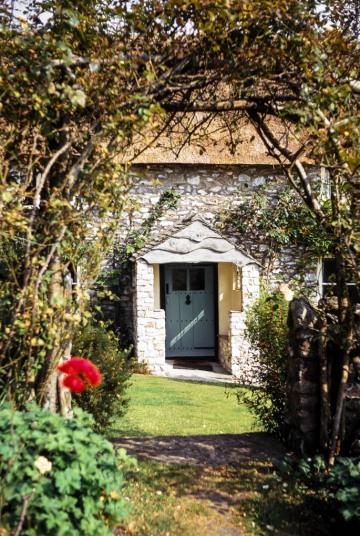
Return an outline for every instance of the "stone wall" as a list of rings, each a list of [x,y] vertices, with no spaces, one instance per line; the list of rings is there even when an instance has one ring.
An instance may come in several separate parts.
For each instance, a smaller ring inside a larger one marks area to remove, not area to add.
[[[318,350],[320,315],[306,300],[295,299],[290,303],[289,312],[290,356],[288,382],[287,391],[288,391],[286,421],[288,428],[288,435],[289,447],[299,455],[311,455],[320,450],[320,367]],[[356,370],[356,356],[350,366],[350,372],[346,388],[345,411],[344,419],[345,433],[343,444],[344,454],[360,455],[360,369]],[[336,376],[336,363],[340,371],[338,360],[338,352],[331,342],[332,346],[328,347],[327,358],[331,365],[332,377]],[[330,384],[330,394],[334,387]],[[354,351],[360,353],[360,349],[358,348]]]
[[[276,287],[281,280],[289,281],[297,272],[298,261],[302,254],[294,247],[284,248],[280,259],[276,261],[273,266],[269,267],[268,248],[262,237],[255,241],[245,236],[238,236],[231,227],[220,227],[220,214],[230,207],[234,208],[261,188],[265,188],[269,199],[275,202],[278,193],[285,183],[281,173],[275,166],[257,166],[235,165],[224,166],[204,165],[138,165],[133,168],[134,182],[131,197],[138,204],[125,214],[119,226],[118,240],[120,244],[129,233],[140,228],[151,213],[163,192],[173,190],[181,195],[176,208],[169,210],[156,221],[152,229],[150,240],[156,240],[181,221],[185,221],[199,213],[204,221],[215,228],[250,255],[260,262],[263,267],[263,272]],[[121,297],[121,306],[130,326],[132,326],[131,318],[133,313],[132,290]],[[310,287],[316,287],[316,271],[314,267],[308,271],[306,284]],[[317,173],[314,168],[313,173]]]

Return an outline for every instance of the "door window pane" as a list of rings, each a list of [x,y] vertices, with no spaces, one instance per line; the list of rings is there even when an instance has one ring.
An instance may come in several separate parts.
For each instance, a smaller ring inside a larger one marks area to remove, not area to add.
[[[190,269],[190,290],[205,290],[205,270],[202,268],[198,268],[194,269]]]
[[[330,283],[334,284],[336,281],[336,275],[335,277],[336,269],[336,263],[334,259],[324,259],[323,262],[323,283]]]
[[[186,269],[173,269],[172,272],[172,290],[175,291],[186,291],[187,289],[186,273]]]

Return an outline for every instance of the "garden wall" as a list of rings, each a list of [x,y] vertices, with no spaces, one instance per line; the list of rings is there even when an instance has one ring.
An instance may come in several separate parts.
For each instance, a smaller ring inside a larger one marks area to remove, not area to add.
[[[287,406],[286,421],[288,428],[288,446],[299,455],[311,455],[320,450],[320,398],[321,394],[319,348],[320,312],[316,310],[306,301],[302,299],[295,299],[290,303],[288,320],[290,337],[289,353],[290,357],[287,393]],[[355,358],[352,363],[346,388],[346,407],[344,423],[344,430],[345,438],[343,442],[345,454],[360,455],[360,371],[357,367]],[[331,361],[332,377],[336,377],[340,373],[339,360],[336,347],[327,348],[327,359]],[[336,387],[330,383],[330,390]]]

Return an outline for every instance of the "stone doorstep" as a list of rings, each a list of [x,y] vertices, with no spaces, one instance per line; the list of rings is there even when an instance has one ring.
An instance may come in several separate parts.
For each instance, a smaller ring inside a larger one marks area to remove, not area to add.
[[[211,365],[213,370],[212,372],[202,370],[181,368],[175,369],[173,368],[174,364],[174,360],[166,360],[166,364],[154,364],[150,365],[153,374],[157,376],[190,381],[197,381],[221,383],[236,383],[236,378],[232,374],[227,372],[218,362],[208,361],[203,362],[204,365]]]

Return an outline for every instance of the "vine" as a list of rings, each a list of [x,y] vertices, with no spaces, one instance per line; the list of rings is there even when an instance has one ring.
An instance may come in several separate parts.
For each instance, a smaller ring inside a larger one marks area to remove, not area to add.
[[[105,294],[109,296],[113,304],[117,304],[116,309],[115,327],[116,331],[120,337],[120,343],[123,348],[128,347],[132,342],[125,317],[125,312],[121,306],[119,300],[123,295],[126,288],[130,287],[132,268],[133,264],[132,259],[135,254],[143,248],[156,222],[165,214],[167,210],[176,208],[181,195],[174,190],[170,189],[163,192],[158,201],[152,208],[150,214],[145,220],[140,227],[129,232],[125,240],[116,243],[113,250],[112,267],[104,271],[100,284],[103,289],[106,289]]]
[[[282,249],[293,246],[297,247],[303,253],[299,257],[297,269],[304,270],[309,264],[313,264],[320,257],[328,255],[331,250],[331,240],[326,230],[320,226],[311,212],[298,198],[295,193],[288,189],[279,192],[275,200],[269,197],[264,189],[257,192],[253,192],[251,197],[240,199],[241,203],[236,208],[230,207],[222,216],[222,226],[231,227],[231,231],[243,236],[247,240],[258,243],[260,238],[263,243],[267,245],[266,257],[269,263],[281,256]]]

